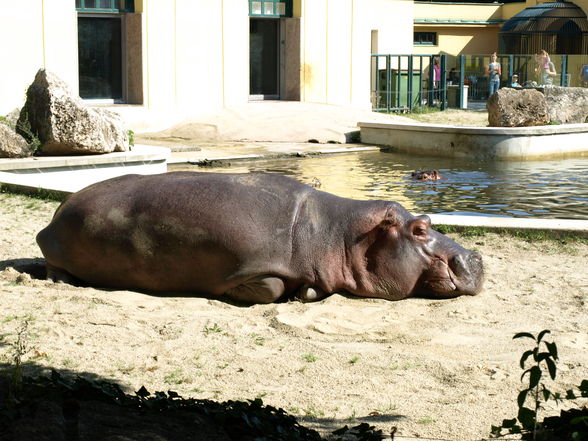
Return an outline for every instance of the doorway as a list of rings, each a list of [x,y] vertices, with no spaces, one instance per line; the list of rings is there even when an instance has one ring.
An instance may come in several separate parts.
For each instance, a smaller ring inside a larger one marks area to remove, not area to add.
[[[250,18],[250,99],[256,100],[273,99],[280,99],[279,48],[279,38],[280,34],[279,23],[279,19],[258,18]]]
[[[78,17],[78,52],[79,74],[79,95],[84,99],[95,99],[119,101],[123,99],[123,75],[122,22],[120,17]]]

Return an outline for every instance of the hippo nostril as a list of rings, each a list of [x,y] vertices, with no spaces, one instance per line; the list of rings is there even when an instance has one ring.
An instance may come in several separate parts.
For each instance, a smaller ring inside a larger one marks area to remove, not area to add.
[[[453,257],[450,262],[450,266],[452,269],[454,273],[460,273],[465,271],[466,269],[466,263],[465,263],[462,255],[458,254]]]

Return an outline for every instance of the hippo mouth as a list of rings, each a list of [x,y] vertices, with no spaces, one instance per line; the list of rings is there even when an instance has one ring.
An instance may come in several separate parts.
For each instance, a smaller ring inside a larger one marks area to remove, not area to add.
[[[434,256],[427,271],[423,275],[422,285],[426,294],[436,297],[453,297],[459,295],[476,295],[481,289],[483,277],[483,268],[481,256],[478,253],[472,252],[467,254],[457,254],[449,259],[449,261],[439,256]]]

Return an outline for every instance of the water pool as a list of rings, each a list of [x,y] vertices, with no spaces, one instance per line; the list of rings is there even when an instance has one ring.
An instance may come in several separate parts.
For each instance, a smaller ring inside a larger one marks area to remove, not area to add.
[[[368,152],[364,153],[336,154],[299,158],[270,159],[255,161],[236,161],[224,167],[199,167],[184,164],[169,166],[169,170],[186,170],[220,172],[272,172],[288,175],[306,183],[320,182],[320,189],[341,196],[359,199],[386,199],[398,201],[412,212],[518,217],[588,219],[588,159],[582,158],[547,161],[503,162],[448,158],[415,157],[393,152]],[[421,182],[410,179],[411,172],[420,169],[438,169],[443,179],[435,182]]]

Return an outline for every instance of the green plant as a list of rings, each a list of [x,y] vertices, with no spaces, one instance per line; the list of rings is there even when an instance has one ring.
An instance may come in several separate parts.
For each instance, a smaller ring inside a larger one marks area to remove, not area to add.
[[[30,122],[28,118],[28,113],[24,113],[24,119],[17,122],[16,128],[17,132],[23,136],[26,140],[29,145],[29,149],[32,154],[35,154],[42,147],[42,143],[37,134],[32,132],[32,128]]]
[[[127,132],[128,137],[129,141],[129,146],[132,147],[135,145],[134,135],[134,131],[129,129]]]
[[[561,417],[554,417],[546,418],[543,423],[539,421],[539,412],[545,403],[552,399],[557,403],[563,399],[560,393],[549,390],[543,380],[547,372],[551,380],[555,380],[557,373],[558,350],[555,342],[548,342],[543,339],[551,331],[543,330],[535,337],[532,333],[524,332],[515,334],[513,339],[524,338],[531,338],[535,343],[535,347],[524,352],[520,360],[520,367],[524,370],[521,378],[521,382],[528,380],[528,385],[520,391],[517,398],[518,410],[517,418],[509,419],[504,419],[500,426],[492,426],[491,431],[492,436],[499,437],[509,434],[522,434],[524,440],[532,439],[537,441],[539,433],[545,435],[545,428],[553,432],[561,431],[561,424],[565,425],[567,430],[569,425],[577,425],[577,428],[572,428],[569,435],[573,441],[588,440],[588,411],[585,407],[579,414],[573,413],[573,418],[569,418],[570,411],[562,411]],[[588,380],[584,380],[578,388],[579,394],[572,389],[566,391],[565,399],[572,400],[580,397],[588,397]],[[531,357],[531,363],[527,368],[527,362]],[[530,408],[524,405],[529,402]],[[561,439],[567,439],[564,435]],[[557,436],[552,439],[559,439]]]
[[[222,328],[219,327],[217,323],[213,323],[215,324],[212,326],[210,326],[206,325],[203,330],[203,332],[207,335],[211,333],[221,333],[223,332]]]
[[[359,356],[354,356],[348,361],[350,364],[354,364],[358,362],[360,358]]]
[[[315,362],[319,359],[316,356],[310,353],[306,354],[305,353],[302,357],[306,362],[311,363]]]
[[[175,385],[181,384],[185,381],[182,377],[182,373],[180,369],[176,369],[169,374],[164,377],[163,381],[168,384],[177,384]]]
[[[21,389],[23,374],[23,358],[29,351],[28,339],[29,335],[29,320],[25,319],[17,330],[16,333],[16,338],[14,342],[9,345],[12,347],[12,361],[13,365],[9,385],[9,395],[13,400],[17,397]]]

